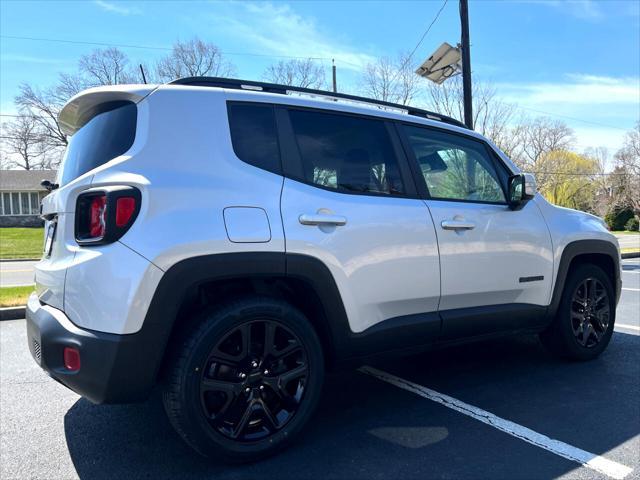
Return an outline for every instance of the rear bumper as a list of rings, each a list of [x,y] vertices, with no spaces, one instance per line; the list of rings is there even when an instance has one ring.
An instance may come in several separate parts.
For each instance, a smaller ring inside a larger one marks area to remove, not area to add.
[[[79,328],[72,323],[63,312],[50,306],[41,304],[37,296],[33,293],[28,302],[26,310],[27,337],[31,354],[37,363],[52,377],[75,392],[95,403],[127,403],[145,400],[154,384],[157,367],[156,357],[151,361],[145,354],[149,347],[143,334],[120,335],[103,333]],[[63,361],[63,351],[65,347],[74,347],[80,351],[81,367],[78,371],[72,372],[65,369]]]

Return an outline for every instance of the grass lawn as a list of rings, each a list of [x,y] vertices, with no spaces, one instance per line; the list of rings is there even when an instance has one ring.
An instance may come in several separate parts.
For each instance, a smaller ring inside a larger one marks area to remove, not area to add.
[[[43,228],[0,228],[0,259],[19,259],[32,258],[37,259],[41,257],[44,238]]]
[[[612,231],[610,232],[616,235],[639,235],[640,233],[640,231]]]
[[[0,307],[22,306],[26,305],[28,297],[34,290],[34,286],[19,286],[17,287],[4,287],[0,288]]]

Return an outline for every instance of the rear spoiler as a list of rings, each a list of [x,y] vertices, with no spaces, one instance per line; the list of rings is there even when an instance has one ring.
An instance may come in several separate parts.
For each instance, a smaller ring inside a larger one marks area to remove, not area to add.
[[[129,102],[138,103],[156,89],[158,85],[115,85],[92,88],[79,93],[70,99],[61,110],[58,116],[58,121],[62,132],[68,135],[72,135],[77,131],[96,115],[104,111],[99,107],[105,103],[122,102]]]

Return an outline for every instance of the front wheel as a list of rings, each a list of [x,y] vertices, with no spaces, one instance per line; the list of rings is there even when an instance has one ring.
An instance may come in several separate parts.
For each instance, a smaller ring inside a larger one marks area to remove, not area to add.
[[[586,264],[577,266],[569,275],[565,284],[559,307],[553,322],[546,331],[540,334],[541,341],[551,352],[563,357],[578,360],[590,360],[600,355],[606,348],[612,336],[615,318],[615,293],[611,280],[601,268],[595,265]]]
[[[259,297],[250,297],[233,301],[217,308],[197,319],[195,326],[178,348],[163,395],[166,412],[173,426],[186,442],[203,455],[233,462],[254,461],[272,454],[284,447],[302,428],[312,414],[319,399],[324,373],[323,356],[319,340],[312,326],[300,311],[283,301]]]

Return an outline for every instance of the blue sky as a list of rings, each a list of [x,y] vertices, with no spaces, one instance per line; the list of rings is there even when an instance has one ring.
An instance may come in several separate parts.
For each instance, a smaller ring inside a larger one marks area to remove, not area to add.
[[[281,56],[320,57],[329,77],[330,58],[336,58],[339,87],[354,89],[363,66],[377,57],[412,50],[444,1],[323,1],[256,3],[249,2],[95,1],[49,1],[43,2],[0,0],[0,106],[3,114],[14,112],[12,101],[22,81],[43,87],[53,84],[60,72],[73,71],[80,55],[90,53],[97,46],[6,38],[16,36],[155,47],[157,49],[122,48],[134,62],[151,62],[165,53],[174,41],[197,35],[220,46],[236,66],[240,77],[260,79],[265,68]],[[575,130],[579,148],[606,146],[612,154],[620,145],[624,134],[640,117],[640,1],[488,0],[470,0],[470,9],[473,72],[482,80],[492,82],[503,99],[517,104],[520,112],[534,116],[546,111],[565,121]],[[458,0],[449,0],[440,17],[415,53],[415,67],[445,40],[454,45],[459,39]]]

